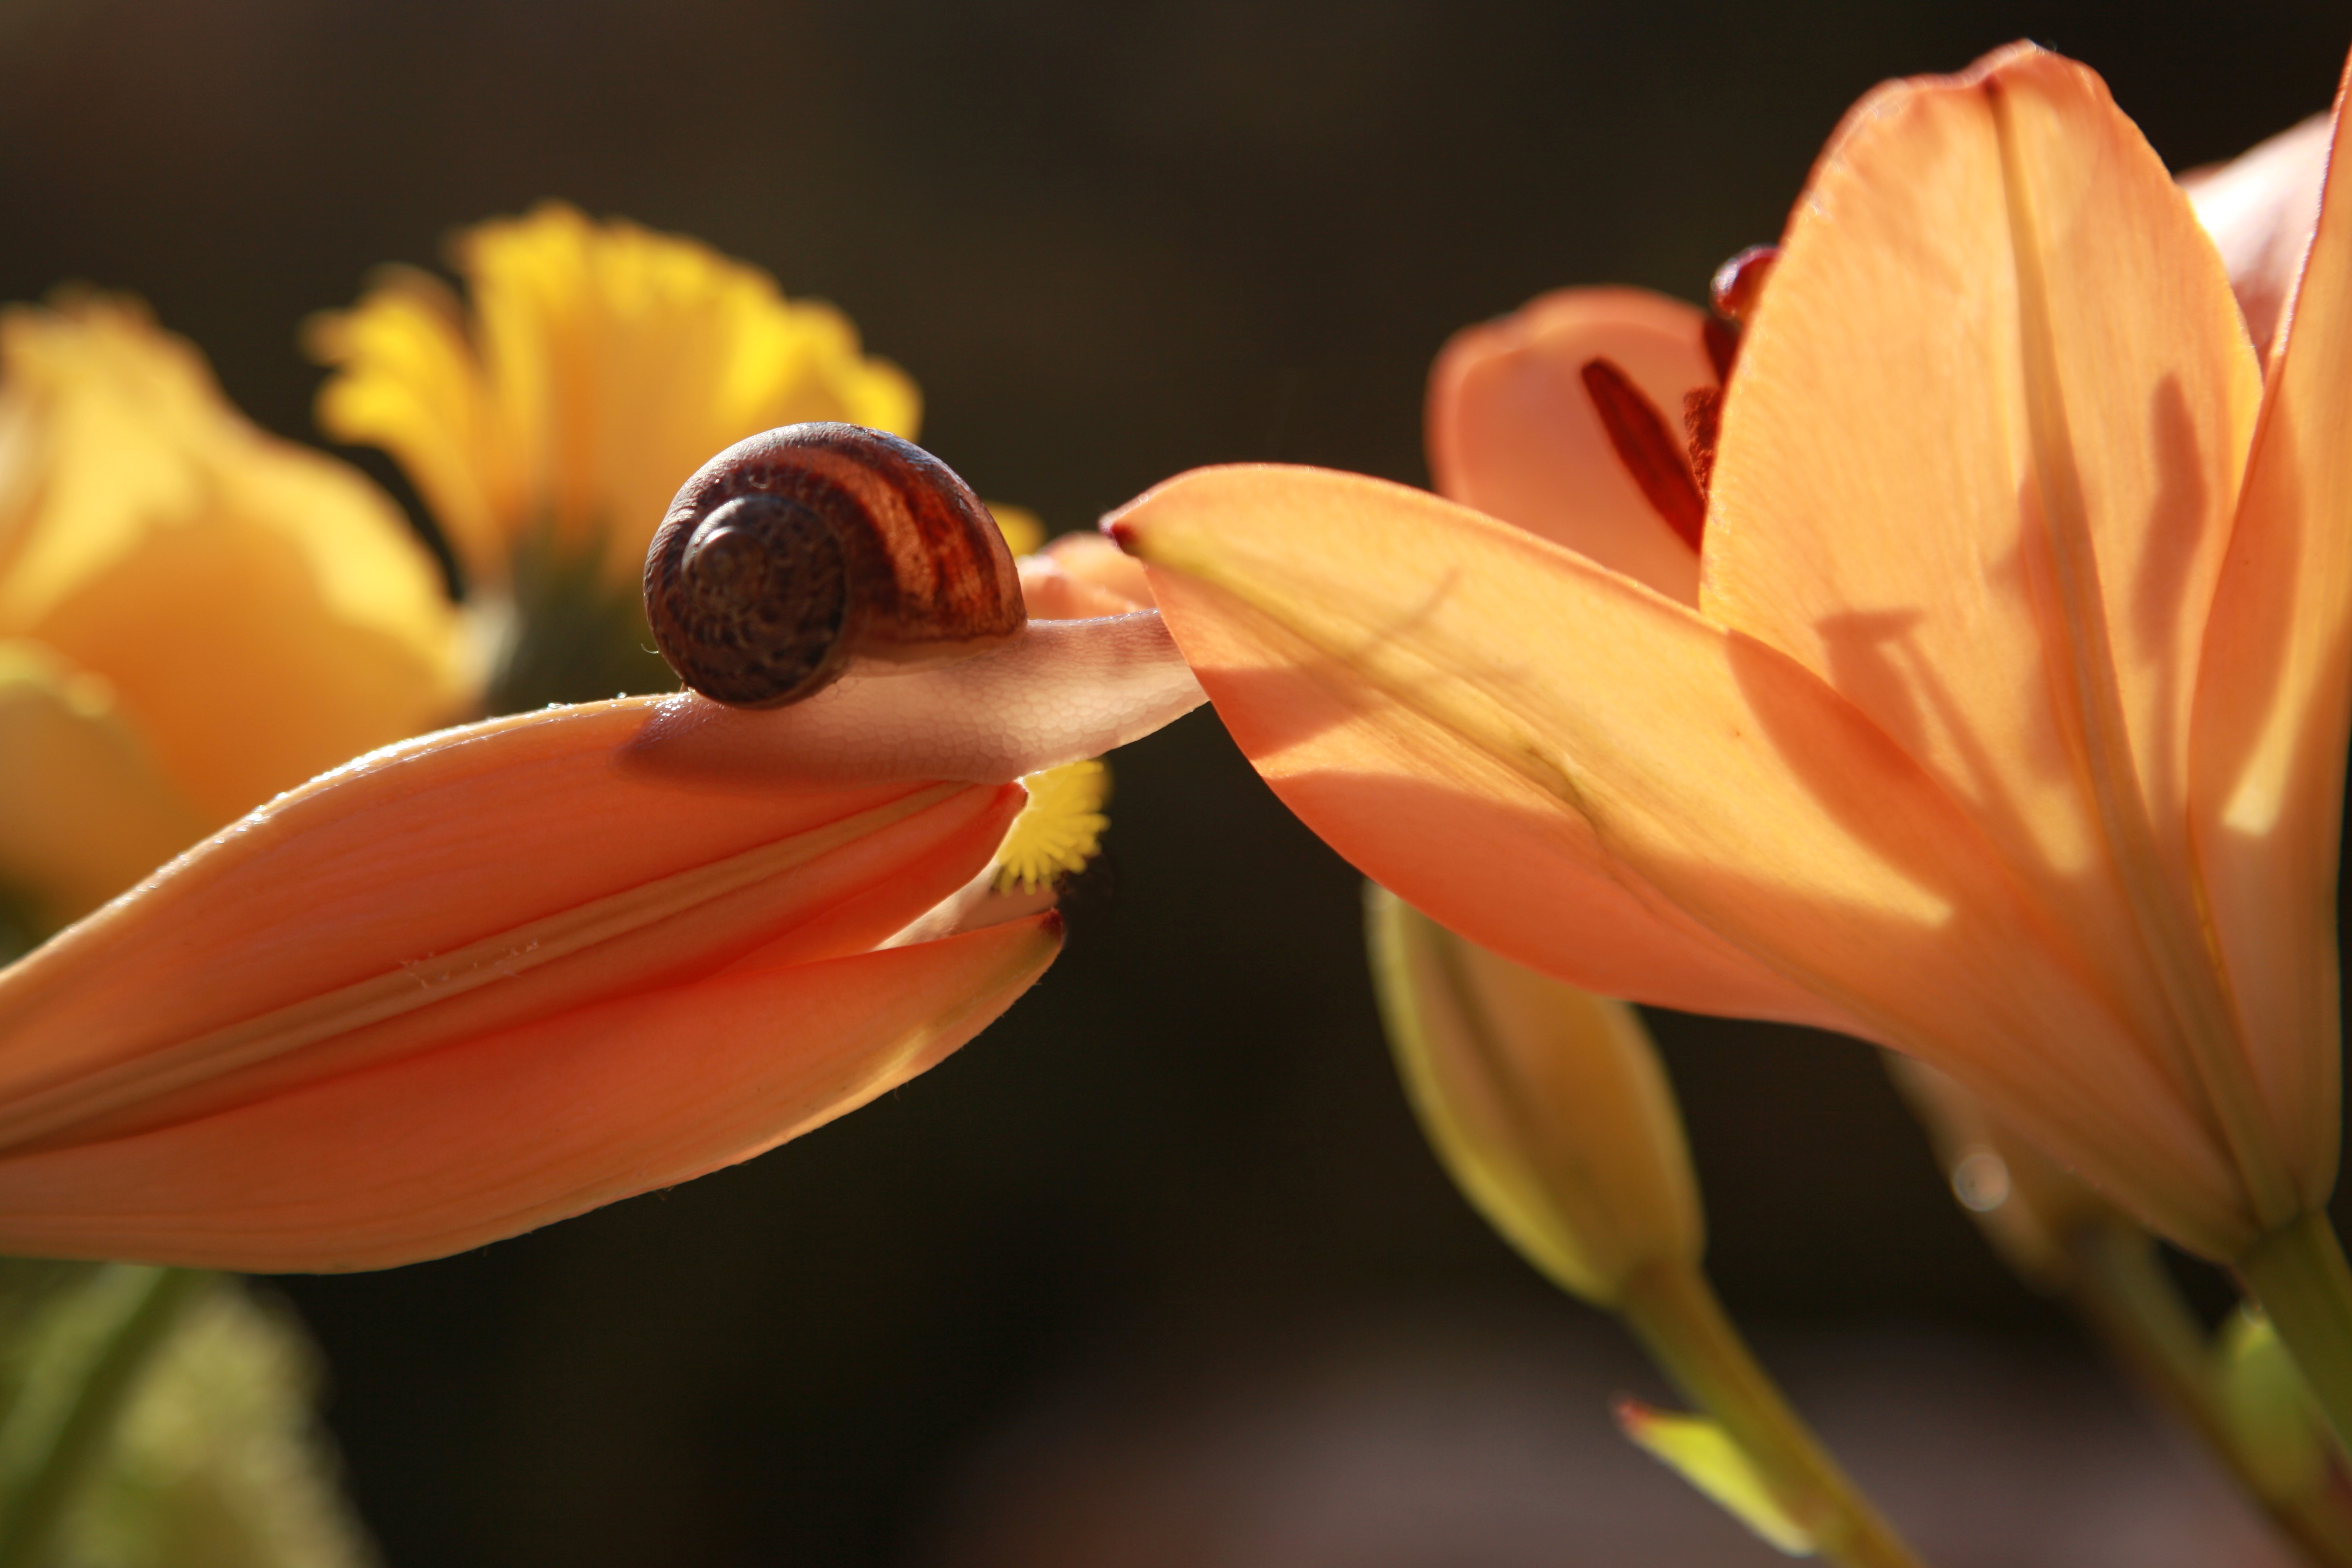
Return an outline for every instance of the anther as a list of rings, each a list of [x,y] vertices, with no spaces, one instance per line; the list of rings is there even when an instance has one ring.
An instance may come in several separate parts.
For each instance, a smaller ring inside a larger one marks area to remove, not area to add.
[[[1777,247],[1750,247],[1721,265],[1711,280],[1710,299],[1714,312],[1701,322],[1701,345],[1717,376],[1717,386],[1694,389],[1684,396],[1683,421],[1690,474],[1702,502],[1709,493],[1720,431],[1723,399],[1733,374],[1745,327],[1755,310],[1778,255]]]
[[[1683,409],[1684,428],[1692,477],[1702,498],[1711,495],[1711,480],[1720,430],[1723,392],[1717,388],[1697,388],[1685,394]]]
[[[1740,342],[1739,328],[1720,317],[1710,315],[1703,320],[1701,327],[1701,344],[1716,374],[1718,385],[1727,384],[1735,363]]]
[[[1769,274],[1778,258],[1778,247],[1759,246],[1746,248],[1723,264],[1713,277],[1710,292],[1713,308],[1720,316],[1744,326],[1754,311]]]
[[[1705,524],[1705,501],[1680,447],[1661,412],[1617,364],[1606,358],[1594,358],[1582,365],[1581,375],[1587,391],[1618,458],[1654,510],[1695,552],[1700,548]]]

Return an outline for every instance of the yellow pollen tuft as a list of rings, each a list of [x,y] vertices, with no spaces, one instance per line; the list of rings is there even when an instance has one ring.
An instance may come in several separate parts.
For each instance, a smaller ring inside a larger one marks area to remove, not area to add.
[[[1018,556],[1036,553],[1045,542],[1045,531],[1041,519],[1028,509],[1000,503],[984,503],[1013,554]]]
[[[1109,826],[1102,809],[1109,795],[1110,778],[1107,764],[1097,758],[1069,763],[1022,777],[1030,800],[1016,817],[997,854],[996,891],[1034,890],[1065,874],[1079,871],[1099,850],[1100,835]]]

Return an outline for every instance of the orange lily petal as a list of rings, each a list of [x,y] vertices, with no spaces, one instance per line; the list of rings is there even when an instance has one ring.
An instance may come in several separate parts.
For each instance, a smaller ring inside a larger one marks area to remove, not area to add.
[[[1432,372],[1427,407],[1427,446],[1435,486],[1442,494],[1557,542],[1686,604],[1697,601],[1697,557],[1652,507],[1616,456],[1580,377],[1583,365],[1595,357],[1609,358],[1630,375],[1672,423],[1679,419],[1685,393],[1717,382],[1702,343],[1703,312],[1679,301],[1633,288],[1589,288],[1549,293],[1506,318],[1456,333],[1439,356]]]
[[[1048,543],[1044,552],[1075,579],[1126,602],[1129,608],[1149,607],[1152,602],[1146,571],[1140,563],[1127,555],[1111,540],[1097,532],[1075,532],[1060,536]]]
[[[1031,617],[1044,620],[1082,618],[1122,614],[1136,607],[1072,576],[1052,557],[1033,554],[1017,558],[1015,563],[1024,605]]]
[[[2352,180],[2331,177],[2307,263],[2287,313],[2206,640],[2197,710],[2192,816],[2215,932],[2226,956],[2258,1086],[2311,1205],[2323,1203],[2333,1184],[2339,1134],[2339,981],[2336,951],[2336,880],[2347,730],[2352,723]],[[2341,145],[2345,95],[2339,91],[2332,145]]]
[[[844,681],[821,703],[757,713],[726,711],[692,694],[557,708],[451,731],[376,752],[273,801],[0,974],[0,1247],[239,1266],[328,1268],[395,1262],[475,1242],[746,1156],[915,1072],[980,1027],[1049,961],[1058,930],[999,910],[990,941],[909,941],[910,928],[986,872],[1025,795],[1010,779],[1134,734],[1190,677],[1153,612],[1046,626],[1012,639],[977,678],[965,663]],[[545,1132],[517,1109],[537,1104],[557,1116]],[[885,948],[898,955],[875,969],[843,968]],[[992,738],[971,702],[1002,708]]]
[[[1060,535],[1039,552],[1018,560],[1024,599],[1033,618],[1068,618],[1118,615],[1152,606],[1142,566],[1097,532]]]
[[[854,1109],[924,1070],[979,1031],[1034,981],[1058,950],[1058,920],[1050,914],[929,943],[744,973],[621,997],[134,1137],[0,1160],[0,1247],[23,1255],[104,1257],[268,1271],[381,1268],[457,1251],[737,1163]]]
[[[2013,101],[2042,233],[2035,237],[2099,595],[2134,766],[2156,819],[2178,821],[2185,796],[2189,715],[2199,643],[2261,385],[2219,262],[2181,195],[2093,75],[2054,55],[2009,52],[1963,79],[1893,85],[1864,100],[1809,186],[1748,336],[1727,403],[1707,546],[1706,613],[1792,654],[1876,719],[1973,809],[2015,864],[2038,869],[2055,906],[2112,926],[2115,901],[2101,882],[2098,807],[2080,778],[2090,745],[2073,693],[2086,658],[2064,626],[2034,470],[2016,253],[1993,92]]]
[[[1672,1005],[1822,1021],[1917,1052],[1961,1078],[2195,1245],[2240,1246],[2252,1235],[2221,1152],[2175,1082],[2147,1059],[2119,1017],[2081,983],[2067,940],[2024,906],[1986,837],[1885,735],[1798,664],[1559,548],[1423,493],[1354,476],[1274,467],[1200,470],[1160,486],[1108,520],[1115,537],[1149,563],[1160,605],[1235,738],[1289,806],[1360,868],[1461,933],[1516,961],[1591,989]]]
[[[1286,805],[1365,873],[1445,925],[1526,965],[1611,994],[1696,1010],[1757,1015],[1829,1024],[1843,1016],[1711,937],[1610,858],[1588,822],[1544,787],[1426,715],[1413,675],[1384,679],[1359,664],[1381,653],[1389,627],[1415,625],[1418,603],[1445,613],[1449,630],[1472,613],[1446,592],[1473,569],[1529,572],[1545,585],[1578,591],[1564,553],[1528,535],[1419,492],[1314,469],[1269,467],[1203,469],[1160,485],[1106,521],[1121,542],[1149,563],[1154,595],[1229,731]],[[1486,636],[1472,625],[1458,629],[1478,638],[1469,657],[1517,680],[1534,677],[1550,637],[1511,647],[1533,605],[1514,601]]]
[[[202,1110],[623,991],[706,973],[792,931],[803,935],[799,958],[825,958],[875,944],[961,887],[986,864],[1022,799],[1015,787],[893,784],[825,790],[761,788],[640,762],[647,710],[617,701],[496,721],[395,747],[278,799],[0,975],[0,1149],[109,1133]]]
[[[2085,976],[2193,1099],[2206,1101],[2263,1213],[2293,1205],[2257,1121],[2231,1022],[2199,930],[2186,825],[2189,718],[2203,628],[2261,390],[2258,369],[2220,262],[2182,194],[2092,72],[2022,45],[1958,78],[1895,84],[1864,100],[1816,170],[1748,334],[1726,411],[1701,599],[1708,615],[1795,656],[1879,722],[1963,804],[2077,946]]]

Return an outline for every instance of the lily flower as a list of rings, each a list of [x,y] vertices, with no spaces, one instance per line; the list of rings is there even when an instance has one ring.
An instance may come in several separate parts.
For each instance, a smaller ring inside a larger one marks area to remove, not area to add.
[[[1605,994],[1701,1012],[1762,1016],[1836,1027],[1928,1061],[2162,1236],[2241,1269],[2302,1356],[2352,1310],[2352,1281],[2321,1212],[2336,1173],[2338,1012],[2334,916],[2352,605],[2352,186],[2332,182],[2267,378],[2216,249],[2185,195],[2089,69],[2018,45],[1958,76],[1889,83],[1851,110],[1813,170],[1733,354],[1696,313],[1633,295],[1538,307],[1449,351],[1431,414],[1439,483],[1490,512],[1362,477],[1276,466],[1207,469],[1173,479],[1110,518],[1229,728],[1282,798],[1359,868],[1441,922],[1517,963]],[[1691,431],[1712,465],[1652,462],[1667,409],[1696,390]],[[2341,1425],[2352,1412],[2352,1353],[2313,1378]],[[1615,406],[1581,373],[1601,360]]]
[[[97,907],[215,827],[349,757],[446,721],[470,704],[457,618],[436,566],[393,501],[352,468],[259,432],[226,403],[199,353],[126,298],[68,291],[47,307],[0,311],[0,889],[21,907],[27,935],[41,935]]]
[[[733,710],[690,692],[547,710],[429,735],[364,756],[257,810],[0,975],[0,1253],[125,1258],[268,1271],[384,1267],[467,1247],[747,1158],[908,1079],[966,1041],[1036,979],[1059,948],[1057,916],[995,908],[912,931],[1003,857],[1026,795],[1015,779],[1087,757],[1156,728],[1202,699],[1156,614],[1037,623],[961,662],[901,673],[854,673],[798,706]],[[1066,823],[1037,836],[1067,850]]]

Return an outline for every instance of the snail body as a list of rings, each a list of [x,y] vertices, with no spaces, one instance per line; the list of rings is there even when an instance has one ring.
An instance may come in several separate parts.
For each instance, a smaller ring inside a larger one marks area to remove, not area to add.
[[[777,428],[738,443],[712,458],[680,489],[649,549],[645,572],[646,613],[661,652],[686,685],[719,701],[740,707],[776,707],[814,695],[860,658],[920,664],[1008,639],[1027,617],[1012,554],[985,507],[956,474],[927,451],[887,433],[837,423],[810,423]]]

